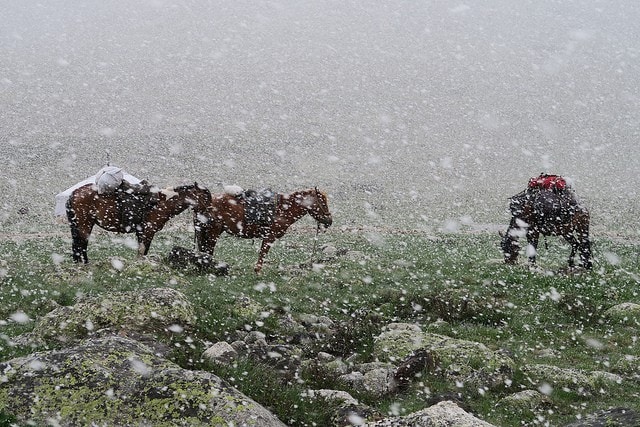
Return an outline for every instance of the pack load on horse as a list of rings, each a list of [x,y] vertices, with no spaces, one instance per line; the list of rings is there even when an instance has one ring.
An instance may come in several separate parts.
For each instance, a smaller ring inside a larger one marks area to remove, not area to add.
[[[197,184],[179,186],[166,189],[160,189],[143,181],[137,184],[133,184],[122,178],[123,174],[119,167],[107,166],[96,175],[96,182],[83,185],[72,192],[66,203],[66,212],[72,234],[72,255],[75,262],[88,262],[87,250],[88,240],[95,224],[108,231],[123,233],[135,233],[138,241],[138,256],[147,255],[154,235],[173,217],[190,207],[203,209],[210,202],[211,194],[208,189]]]
[[[213,255],[216,243],[220,235],[224,232],[243,238],[261,238],[262,242],[258,260],[254,268],[255,272],[261,272],[265,257],[276,240],[282,237],[290,226],[304,216],[308,214],[317,221],[319,230],[321,224],[326,228],[332,224],[332,216],[329,210],[326,194],[315,188],[284,194],[275,193],[271,190],[253,191],[243,191],[236,187],[229,191],[213,195],[210,204],[202,211],[196,211],[194,222],[197,244],[200,251]]]
[[[566,180],[562,177],[557,175],[551,175],[542,173],[537,177],[530,178],[528,184],[528,188],[533,190],[537,189],[541,189],[550,190],[557,192],[561,192],[568,188]]]
[[[540,233],[544,236],[562,236],[571,246],[571,251],[568,262],[573,267],[575,254],[579,253],[581,264],[589,270],[592,266],[589,233],[590,215],[588,209],[579,202],[572,188],[562,176],[542,174],[537,177],[530,178],[526,189],[510,198],[509,209],[512,216],[507,231],[502,234],[501,246],[506,263],[516,263],[520,248],[518,238],[525,235],[529,246],[528,255],[529,261],[534,265]]]

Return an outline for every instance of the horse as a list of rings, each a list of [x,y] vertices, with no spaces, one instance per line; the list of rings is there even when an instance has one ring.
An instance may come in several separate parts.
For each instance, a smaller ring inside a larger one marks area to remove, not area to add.
[[[195,183],[161,190],[154,188],[141,192],[133,192],[124,185],[118,188],[115,192],[107,194],[98,194],[96,185],[88,184],[74,190],[66,203],[66,211],[71,230],[72,242],[72,254],[74,262],[88,263],[87,245],[94,224],[108,231],[122,233],[135,233],[138,241],[138,256],[147,255],[153,237],[172,218],[190,207],[206,206],[211,198],[210,190]]]
[[[277,239],[283,237],[288,228],[298,220],[308,214],[317,222],[319,230],[321,224],[327,229],[332,223],[332,215],[329,210],[326,194],[315,188],[284,194],[275,194],[275,207],[269,221],[261,223],[253,223],[248,220],[247,213],[249,208],[248,204],[241,194],[232,194],[226,193],[213,195],[209,205],[204,212],[195,212],[194,219],[198,249],[203,252],[212,255],[219,236],[224,232],[242,238],[262,238],[258,260],[254,267],[254,272],[259,273],[262,269],[265,257]]]
[[[540,235],[547,236],[561,236],[572,246],[568,261],[569,267],[574,267],[574,257],[578,251],[582,266],[587,269],[592,269],[591,252],[591,246],[589,236],[590,215],[588,209],[578,203],[571,197],[552,190],[539,190],[535,191],[527,190],[511,198],[510,208],[512,216],[506,233],[500,233],[502,237],[501,244],[505,262],[509,264],[516,264],[520,247],[517,242],[519,237],[526,236],[528,244],[532,249],[528,254],[529,262],[534,266],[536,261],[536,252]]]

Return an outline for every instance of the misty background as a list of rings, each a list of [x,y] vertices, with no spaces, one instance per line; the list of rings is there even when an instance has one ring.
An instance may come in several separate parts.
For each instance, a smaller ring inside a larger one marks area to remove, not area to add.
[[[163,187],[197,181],[218,193],[223,183],[285,192],[316,186],[328,192],[336,227],[381,227],[418,230],[459,230],[508,225],[507,198],[525,188],[529,178],[543,172],[566,175],[592,213],[592,232],[638,236],[640,96],[640,1],[495,0],[477,1],[400,0],[378,1],[286,1],[64,0],[58,1],[0,0],[0,153],[2,157],[0,223],[5,230],[56,227],[53,216],[55,194],[98,171],[108,160],[134,175]]]

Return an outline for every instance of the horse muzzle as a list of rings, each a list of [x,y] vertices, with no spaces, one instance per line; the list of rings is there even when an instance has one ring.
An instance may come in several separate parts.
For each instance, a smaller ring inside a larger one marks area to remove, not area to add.
[[[326,216],[328,217],[324,217],[318,220],[318,224],[322,224],[326,230],[328,228],[332,225],[332,217],[330,216]]]

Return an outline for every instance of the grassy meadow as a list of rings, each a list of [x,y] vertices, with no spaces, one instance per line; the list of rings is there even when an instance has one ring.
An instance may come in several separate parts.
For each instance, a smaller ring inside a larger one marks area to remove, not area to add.
[[[286,424],[295,426],[328,425],[332,407],[314,404],[306,397],[308,389],[340,387],[326,378],[309,375],[285,383],[252,361],[240,361],[232,366],[212,366],[199,358],[208,343],[232,339],[235,330],[259,330],[273,338],[286,333],[274,319],[288,313],[294,317],[304,314],[325,315],[341,325],[338,334],[328,341],[303,349],[310,354],[323,350],[345,358],[356,354],[359,362],[371,361],[371,344],[383,325],[393,322],[417,322],[424,328],[439,319],[447,321],[446,333],[457,338],[481,342],[492,349],[507,350],[519,366],[529,363],[545,363],[561,367],[608,371],[627,355],[639,355],[638,328],[604,321],[602,313],[614,304],[625,302],[640,303],[640,244],[634,241],[610,238],[594,238],[594,268],[591,272],[566,270],[567,245],[555,237],[541,242],[536,270],[525,265],[509,266],[502,264],[498,236],[493,233],[458,233],[427,235],[417,232],[331,230],[316,237],[312,228],[294,230],[274,245],[261,275],[252,272],[260,242],[224,236],[218,244],[216,259],[230,264],[230,274],[224,277],[170,269],[163,258],[175,244],[191,248],[193,233],[170,231],[158,233],[147,259],[137,260],[130,236],[96,232],[89,245],[90,265],[76,265],[71,262],[69,236],[61,235],[8,238],[0,242],[0,360],[4,361],[34,351],[12,345],[12,338],[33,328],[34,321],[52,309],[52,300],[61,305],[72,305],[77,295],[136,290],[161,286],[173,287],[186,294],[197,310],[199,322],[195,330],[172,343],[172,360],[189,369],[210,369],[270,409]],[[442,393],[460,392],[474,414],[498,426],[539,425],[562,425],[600,409],[624,405],[640,411],[640,381],[630,379],[590,397],[555,391],[549,396],[553,404],[545,413],[534,416],[514,416],[495,404],[503,397],[524,389],[526,381],[516,371],[513,384],[500,392],[472,393],[456,389],[427,373],[406,391],[379,400],[360,390],[348,390],[354,397],[384,413],[405,414],[428,406],[429,398]],[[489,301],[501,301],[500,305],[487,304],[486,311],[467,317],[455,316],[435,304],[438,295],[461,288]],[[239,296],[245,296],[267,308],[261,321],[248,321],[231,309]],[[322,251],[329,244],[333,250]]]

